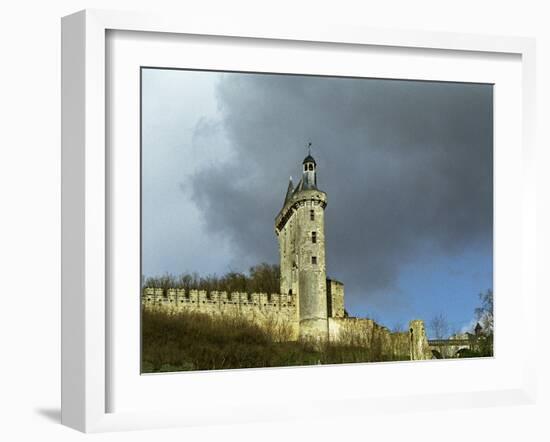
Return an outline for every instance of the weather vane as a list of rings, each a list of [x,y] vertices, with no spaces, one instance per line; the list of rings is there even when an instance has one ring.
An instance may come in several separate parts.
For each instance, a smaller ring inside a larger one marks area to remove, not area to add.
[[[308,150],[308,155],[311,155],[311,149],[312,143],[310,142],[309,141],[307,146]]]

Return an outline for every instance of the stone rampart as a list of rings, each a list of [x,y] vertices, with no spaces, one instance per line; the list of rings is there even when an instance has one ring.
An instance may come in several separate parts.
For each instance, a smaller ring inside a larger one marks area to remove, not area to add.
[[[411,332],[392,332],[386,327],[379,325],[373,319],[359,318],[329,318],[329,339],[334,342],[340,342],[344,344],[369,348],[373,354],[373,358],[379,360],[415,360],[432,358],[423,326],[423,321],[414,320],[410,322]]]
[[[290,294],[243,293],[239,292],[213,291],[152,288],[143,288],[141,299],[142,306],[146,309],[166,311],[170,313],[187,312],[194,312],[212,315],[237,315],[242,316],[269,330],[277,340],[297,340],[300,335],[298,313],[295,296]],[[373,319],[346,317],[328,317],[329,341],[350,345],[371,348],[375,360],[431,359],[431,354],[424,328],[423,321],[416,320],[409,323],[410,332],[393,333],[387,328],[378,324]]]
[[[293,295],[285,294],[250,293],[218,291],[190,290],[171,288],[167,289],[146,287],[142,290],[141,303],[144,309],[169,311],[169,313],[188,312],[202,313],[212,315],[234,315],[244,317],[271,331],[281,339],[296,340],[298,332],[298,317],[296,301]]]
[[[328,317],[341,318],[345,317],[344,292],[344,284],[338,281],[330,279],[327,279],[326,283],[327,289],[327,297]]]
[[[286,314],[291,314],[296,311],[296,303],[293,295],[287,294],[247,293],[239,292],[213,291],[209,292],[202,290],[189,290],[170,288],[171,289],[153,288],[144,288],[142,295],[142,304],[145,306],[170,306],[174,308],[210,312],[218,312],[222,313],[239,311],[244,312],[255,310],[267,312],[276,312]]]

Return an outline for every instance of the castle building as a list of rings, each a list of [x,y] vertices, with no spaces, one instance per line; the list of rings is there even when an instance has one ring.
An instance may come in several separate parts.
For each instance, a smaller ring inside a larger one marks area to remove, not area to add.
[[[275,231],[278,238],[280,255],[280,293],[294,295],[296,299],[300,334],[301,338],[329,339],[328,317],[344,317],[344,286],[337,281],[327,280],[326,273],[325,233],[324,215],[327,204],[327,195],[317,187],[317,165],[314,158],[309,154],[303,161],[302,177],[295,188],[291,177],[283,205],[275,220]]]
[[[411,359],[426,359],[432,356],[422,320],[409,321],[409,332],[391,332],[371,319],[348,317],[344,308],[344,286],[341,282],[327,278],[326,261],[325,210],[327,206],[327,194],[319,189],[317,183],[317,163],[309,152],[302,164],[302,176],[295,188],[291,177],[282,208],[275,219],[275,230],[278,240],[280,256],[280,293],[246,293],[218,291],[186,290],[179,288],[143,287],[141,301],[144,309],[161,310],[172,313],[193,312],[216,316],[242,316],[269,330],[277,341],[307,340],[339,342],[367,347],[382,360]]]

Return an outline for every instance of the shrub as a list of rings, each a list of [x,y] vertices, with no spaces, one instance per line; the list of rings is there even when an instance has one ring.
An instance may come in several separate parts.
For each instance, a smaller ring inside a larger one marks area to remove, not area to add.
[[[239,316],[222,316],[214,317],[202,313],[186,312],[171,314],[161,311],[142,310],[142,373],[157,372],[267,367],[368,362],[382,360],[379,352],[357,344],[332,343],[314,344],[310,342],[294,341],[280,341],[267,330]]]

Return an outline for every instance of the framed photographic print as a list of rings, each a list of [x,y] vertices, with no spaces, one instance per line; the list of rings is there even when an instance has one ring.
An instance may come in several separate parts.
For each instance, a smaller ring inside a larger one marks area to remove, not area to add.
[[[419,407],[454,407],[531,402],[534,388],[532,349],[535,324],[527,320],[535,308],[533,251],[534,235],[532,157],[534,76],[533,43],[530,39],[340,28],[294,28],[182,21],[136,14],[86,10],[63,19],[63,338],[62,423],[84,431],[175,426],[371,412],[382,404],[389,411]]]
[[[141,67],[141,181],[142,373],[225,369],[493,356],[492,230],[493,156],[493,84],[304,75],[190,70]],[[285,180],[288,171],[298,172],[296,180]],[[310,132],[317,142],[302,142]],[[372,318],[383,318],[385,326]]]

